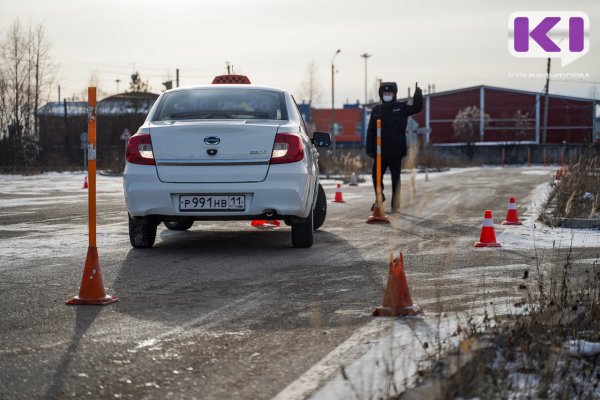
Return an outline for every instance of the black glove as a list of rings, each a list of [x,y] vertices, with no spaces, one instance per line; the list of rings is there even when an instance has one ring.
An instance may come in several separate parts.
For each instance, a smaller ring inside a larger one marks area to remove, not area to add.
[[[415,86],[415,95],[418,91],[420,93],[422,92],[421,88],[418,87],[418,83],[416,81]]]

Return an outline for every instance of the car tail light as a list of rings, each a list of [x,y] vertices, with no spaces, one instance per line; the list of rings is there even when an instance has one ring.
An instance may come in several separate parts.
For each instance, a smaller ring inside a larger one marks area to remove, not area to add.
[[[304,147],[301,139],[298,135],[291,133],[276,133],[275,141],[270,162],[272,164],[278,164],[298,162],[304,158]]]
[[[130,137],[128,141],[126,156],[127,161],[134,164],[155,165],[155,161],[153,153],[151,138],[150,134],[143,134],[137,133]]]

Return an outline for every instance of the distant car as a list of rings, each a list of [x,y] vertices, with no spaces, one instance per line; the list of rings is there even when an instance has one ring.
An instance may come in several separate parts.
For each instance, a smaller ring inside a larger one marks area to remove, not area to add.
[[[293,97],[287,91],[269,87],[251,85],[246,77],[238,75],[228,75],[215,78],[214,84],[168,90],[161,94],[150,111],[145,122],[128,141],[124,179],[124,191],[129,217],[129,234],[132,247],[153,247],[158,224],[163,223],[171,230],[188,230],[196,220],[282,220],[290,226],[293,247],[310,247],[313,243],[313,231],[322,225],[326,216],[326,197],[320,184],[316,148],[330,145],[330,133],[315,132],[310,139]]]

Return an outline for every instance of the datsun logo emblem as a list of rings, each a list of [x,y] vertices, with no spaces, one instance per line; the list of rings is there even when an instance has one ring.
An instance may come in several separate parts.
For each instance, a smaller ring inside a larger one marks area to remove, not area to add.
[[[210,146],[218,145],[220,142],[220,138],[213,136],[208,137],[204,138],[204,143],[207,145],[212,145]]]

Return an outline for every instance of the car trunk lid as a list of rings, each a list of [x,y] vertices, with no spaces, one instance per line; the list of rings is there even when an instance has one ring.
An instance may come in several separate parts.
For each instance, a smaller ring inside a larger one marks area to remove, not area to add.
[[[266,178],[275,137],[278,127],[286,121],[256,120],[235,120],[195,121],[180,121],[150,122],[150,131],[158,175],[161,181],[173,183],[214,183],[259,182]]]

